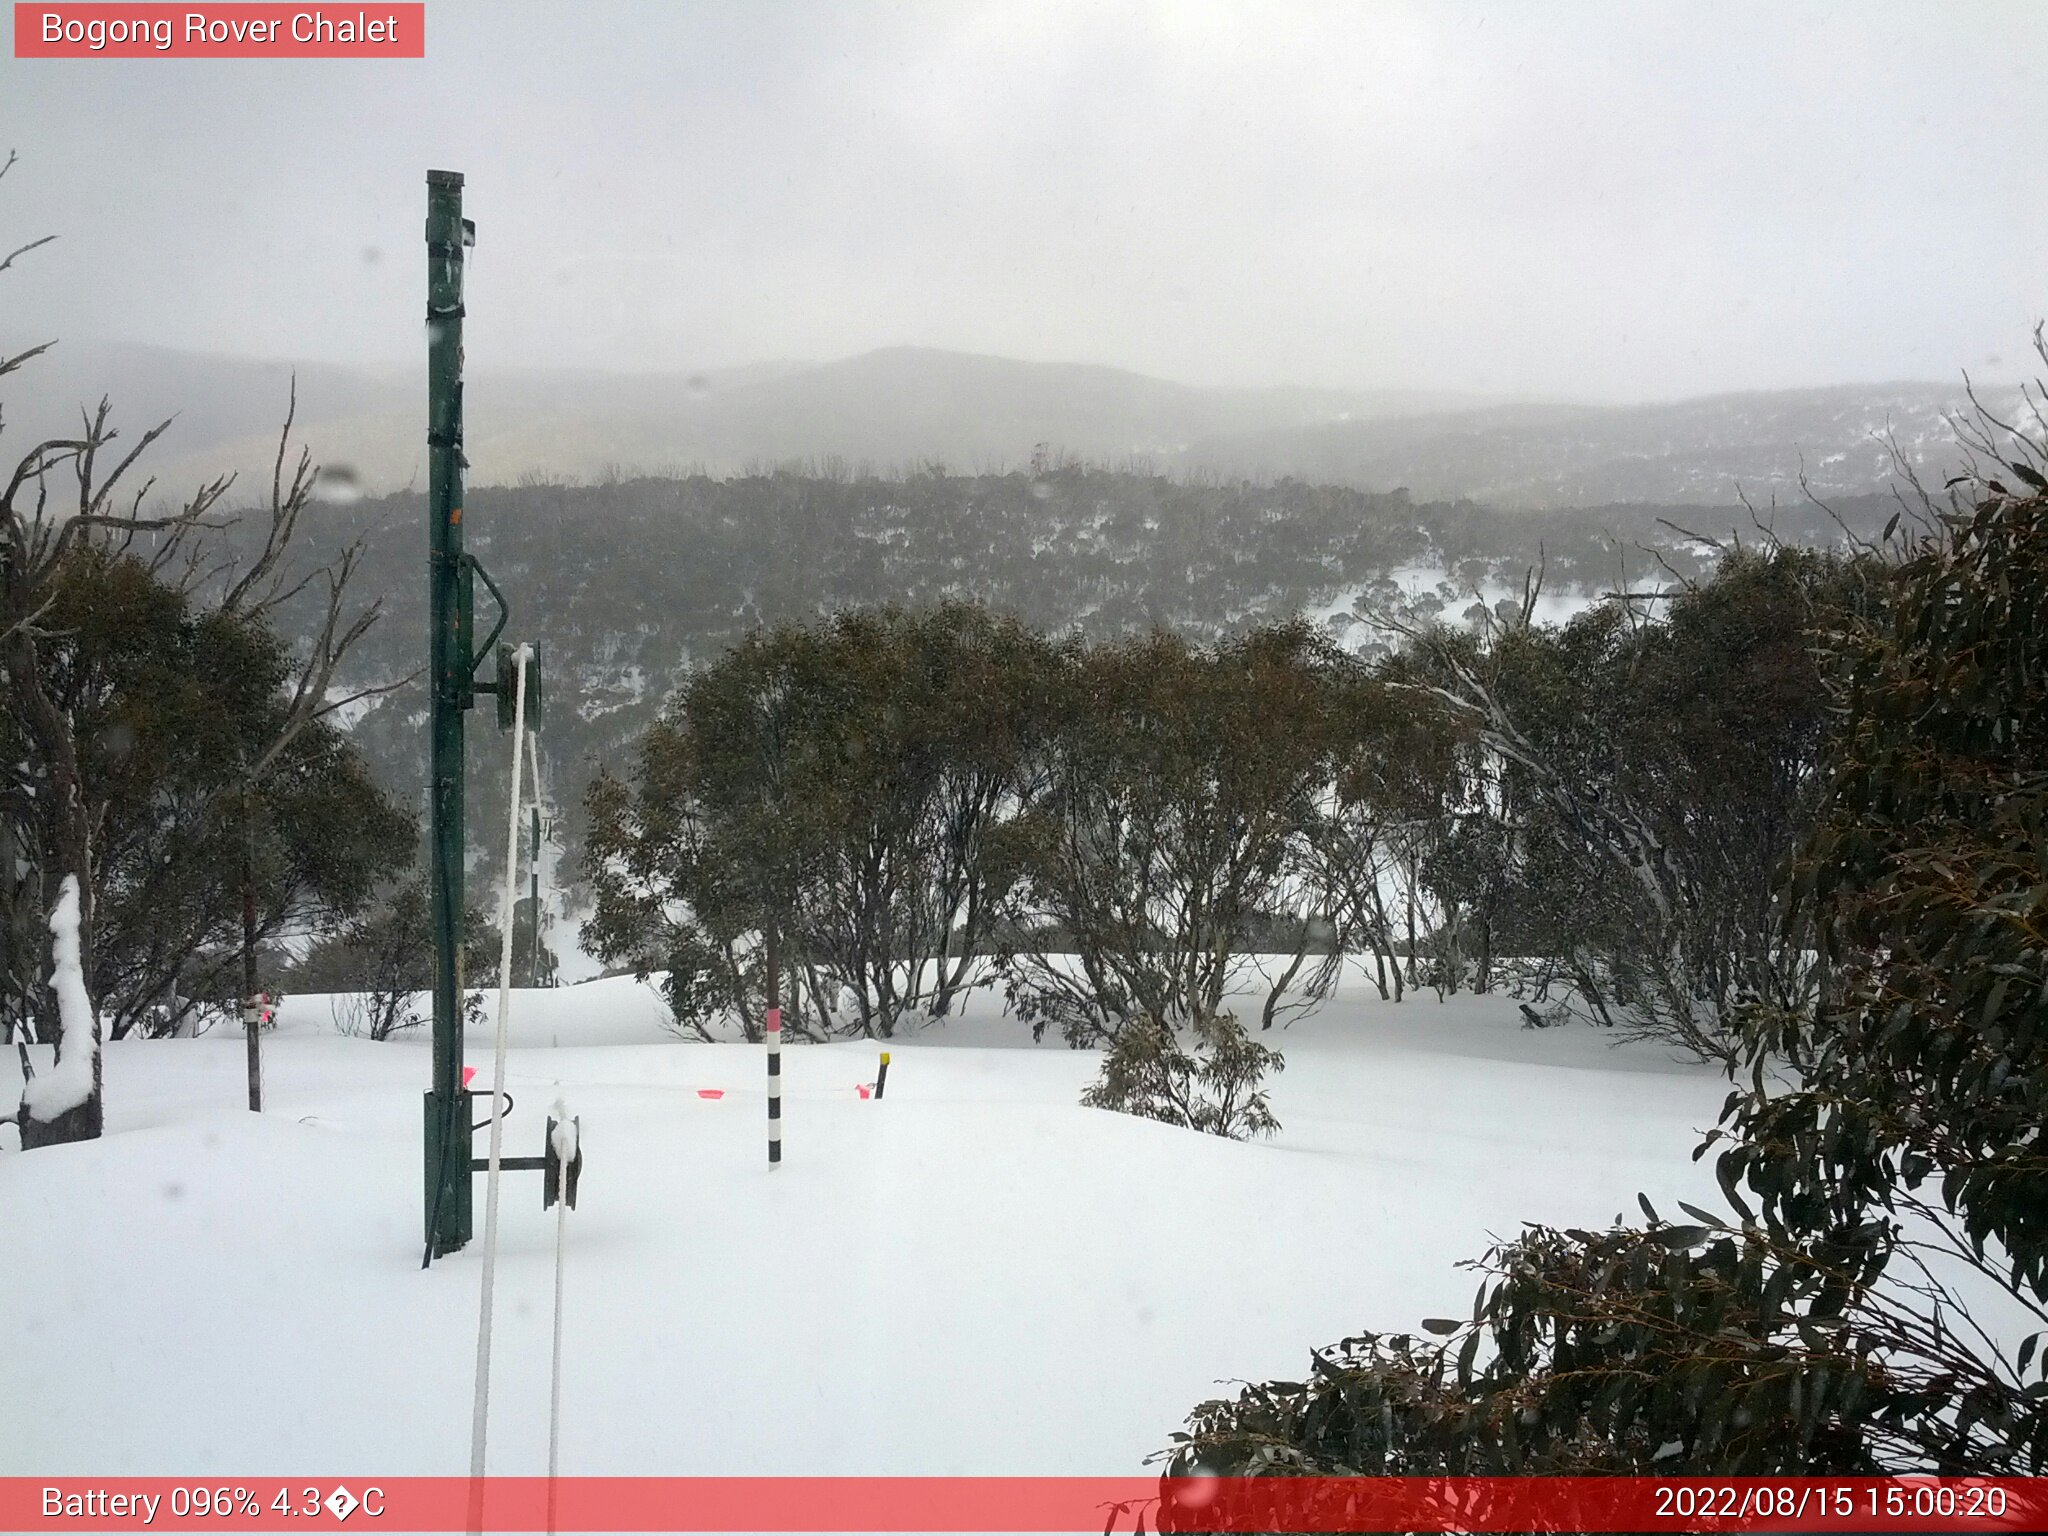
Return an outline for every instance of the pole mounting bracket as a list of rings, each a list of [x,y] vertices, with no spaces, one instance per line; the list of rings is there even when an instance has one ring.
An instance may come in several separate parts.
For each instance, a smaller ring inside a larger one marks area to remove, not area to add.
[[[465,553],[460,558],[463,574],[481,580],[497,606],[497,619],[481,644],[465,658],[469,669],[464,680],[470,697],[465,701],[465,708],[474,703],[475,694],[498,692],[497,684],[476,682],[476,674],[504,630],[509,618],[509,606],[502,592],[475,556]]]

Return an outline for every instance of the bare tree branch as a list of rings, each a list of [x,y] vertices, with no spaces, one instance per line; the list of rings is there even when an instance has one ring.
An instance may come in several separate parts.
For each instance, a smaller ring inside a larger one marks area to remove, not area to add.
[[[57,236],[53,234],[41,237],[17,248],[0,261],[0,272],[7,270],[17,258],[56,240]]]
[[[56,344],[54,340],[37,345],[11,357],[0,357],[0,377],[12,372],[27,362],[47,351]]]
[[[246,570],[233,581],[220,603],[224,611],[262,614],[281,605],[305,586],[304,580],[288,589],[282,587],[281,561],[294,536],[300,517],[310,500],[318,470],[308,450],[302,448],[288,489],[283,479],[283,468],[296,415],[296,376],[292,378],[287,412],[274,461],[268,525],[260,552]],[[354,568],[353,549],[342,557],[350,569]]]

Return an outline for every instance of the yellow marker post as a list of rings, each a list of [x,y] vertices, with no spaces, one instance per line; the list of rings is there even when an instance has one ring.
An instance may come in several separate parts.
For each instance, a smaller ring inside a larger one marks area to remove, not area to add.
[[[883,1098],[890,1061],[890,1052],[883,1051],[880,1057],[880,1065],[874,1093],[874,1098],[878,1101]]]

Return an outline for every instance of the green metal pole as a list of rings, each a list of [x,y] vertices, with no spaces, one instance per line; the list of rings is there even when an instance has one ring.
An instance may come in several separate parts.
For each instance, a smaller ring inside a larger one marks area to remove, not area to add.
[[[430,1258],[462,1249],[472,1235],[469,1102],[462,1081],[462,920],[464,909],[464,711],[470,703],[468,584],[463,578],[462,343],[464,252],[472,231],[461,215],[463,176],[453,171],[427,172],[429,488],[430,849],[431,910],[436,956],[433,996],[433,1077],[425,1111],[426,1235]]]

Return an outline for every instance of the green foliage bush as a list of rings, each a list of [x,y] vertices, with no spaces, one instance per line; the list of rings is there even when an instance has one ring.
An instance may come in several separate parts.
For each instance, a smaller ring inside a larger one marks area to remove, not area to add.
[[[1232,1015],[1218,1014],[1193,1025],[1191,1044],[1156,1019],[1144,1019],[1125,1026],[1105,1052],[1100,1077],[1082,1094],[1082,1105],[1126,1113],[1233,1139],[1270,1136],[1280,1129],[1260,1085],[1268,1074],[1285,1070],[1282,1055],[1250,1038]]]

